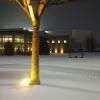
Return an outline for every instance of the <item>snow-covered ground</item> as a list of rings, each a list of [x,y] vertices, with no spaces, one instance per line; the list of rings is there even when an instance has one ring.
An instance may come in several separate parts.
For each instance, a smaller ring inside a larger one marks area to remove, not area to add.
[[[0,56],[0,100],[100,100],[100,54],[98,53],[86,54],[85,52],[84,58],[68,58],[68,55],[61,55],[63,56],[58,55],[44,56],[40,56],[40,73],[41,85],[34,86],[25,88],[21,88],[19,85],[19,83],[22,79],[30,76],[31,61],[31,57],[29,56],[11,56],[13,57],[5,56]]]

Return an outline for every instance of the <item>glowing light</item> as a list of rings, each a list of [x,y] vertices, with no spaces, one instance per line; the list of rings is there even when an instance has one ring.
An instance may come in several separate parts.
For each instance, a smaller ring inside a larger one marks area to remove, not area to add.
[[[58,44],[59,43],[62,41],[58,40]]]
[[[57,48],[55,48],[55,54],[59,53],[58,52]]]
[[[52,52],[52,48],[50,48],[50,55]]]
[[[27,47],[28,51],[30,50],[29,46],[28,49]]]
[[[14,49],[15,53],[17,51],[17,47],[15,47]]]
[[[61,55],[62,54],[64,53],[64,49],[62,47],[60,50]]]
[[[28,29],[28,31],[32,32],[33,30],[32,29]]]
[[[48,43],[49,43],[48,39],[47,42]]]
[[[31,80],[27,78],[23,80],[22,80],[20,84],[21,87],[25,87],[29,86],[30,81]]]
[[[52,52],[53,51],[50,51],[50,55]]]
[[[9,42],[7,41],[12,42],[12,38],[3,38],[4,43],[5,42]]]
[[[3,39],[6,43],[9,39],[7,38],[3,38]]]
[[[1,48],[4,50],[4,47]]]
[[[9,38],[9,41],[12,42],[12,38]]]
[[[23,28],[23,30],[26,30],[26,28]]]
[[[67,40],[64,40],[64,43],[67,43]]]
[[[18,43],[22,40],[19,38],[15,38],[15,42],[19,42]]]
[[[53,41],[52,39],[52,43],[55,43],[54,39]]]
[[[48,34],[52,32],[50,31],[45,31],[45,33],[49,33]]]

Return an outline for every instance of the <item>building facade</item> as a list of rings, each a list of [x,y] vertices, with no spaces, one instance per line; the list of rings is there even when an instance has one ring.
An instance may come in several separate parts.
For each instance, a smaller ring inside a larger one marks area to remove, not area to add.
[[[94,38],[93,34],[92,34],[89,32],[83,32],[83,33],[79,31],[77,31],[73,30],[75,31],[65,32],[64,35],[62,31],[59,35],[58,31],[56,35],[55,32],[51,32],[54,34],[48,34],[45,32],[44,31],[40,32],[40,37],[42,37],[46,38],[46,43],[48,44],[49,48],[49,50],[48,48],[50,54],[62,54],[70,52],[78,51],[82,49],[82,47],[84,51],[89,51],[98,50],[99,52],[100,47]],[[12,43],[12,44],[14,48],[14,52],[15,56],[19,50],[21,54],[31,54],[32,46],[32,31],[25,30],[21,29],[1,29],[0,32],[0,55],[3,55],[4,53],[4,49],[5,49],[4,47],[5,43],[9,42]],[[43,49],[47,49],[45,48],[43,47]]]
[[[18,29],[4,29],[0,30],[0,54],[4,54],[4,44],[8,42],[11,42],[13,44],[14,48],[14,54],[17,54],[17,50],[21,50],[19,51],[23,53],[26,52],[30,52],[31,50],[31,32],[27,31],[28,30]]]
[[[0,32],[0,54],[3,55],[4,53],[4,44],[8,42],[12,43],[14,47],[14,54],[16,55],[19,49],[21,53],[24,54],[31,54],[32,46],[32,34],[31,34],[32,32],[27,30],[19,29],[1,29]],[[40,32],[40,37],[45,37],[46,39],[46,43],[48,44],[49,48],[49,53],[52,54],[61,54],[65,53],[67,49],[66,50],[68,41],[68,35],[64,36],[54,36],[47,34],[44,32]]]
[[[49,35],[45,38],[47,38],[47,42],[49,46],[50,50],[50,52],[49,50],[50,54],[63,54],[67,52],[68,52],[68,38],[69,40],[68,35],[62,36],[55,36]]]

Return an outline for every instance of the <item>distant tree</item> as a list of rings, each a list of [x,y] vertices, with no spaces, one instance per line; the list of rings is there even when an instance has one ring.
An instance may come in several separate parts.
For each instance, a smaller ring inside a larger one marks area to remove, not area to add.
[[[8,41],[8,43],[7,41],[4,45],[4,55],[8,55],[9,56],[14,55],[14,47],[12,43]]]

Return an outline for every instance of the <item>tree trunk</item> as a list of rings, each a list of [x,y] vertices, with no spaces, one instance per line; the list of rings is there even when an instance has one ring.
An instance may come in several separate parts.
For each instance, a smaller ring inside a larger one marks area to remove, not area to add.
[[[39,21],[37,21],[36,25],[33,25],[32,39],[32,59],[31,72],[31,80],[30,85],[39,85],[40,84],[39,73]]]

